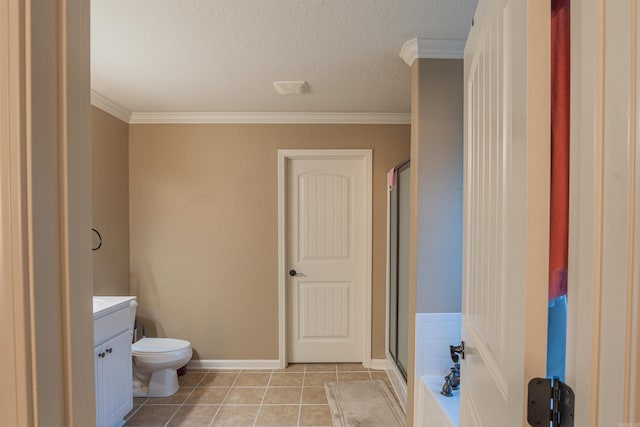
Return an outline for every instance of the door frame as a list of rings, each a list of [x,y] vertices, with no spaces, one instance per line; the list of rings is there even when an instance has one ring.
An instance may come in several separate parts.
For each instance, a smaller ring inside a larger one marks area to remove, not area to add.
[[[285,368],[288,362],[287,353],[287,291],[286,228],[287,222],[286,211],[286,178],[287,174],[286,161],[292,159],[349,158],[362,159],[365,163],[365,225],[365,278],[364,289],[365,297],[363,315],[363,347],[362,360],[365,367],[371,367],[371,339],[372,297],[372,149],[283,149],[278,151],[278,308],[279,330],[279,368]]]
[[[0,365],[10,374],[0,388],[0,411],[8,425],[26,426],[43,424],[76,426],[95,424],[95,401],[93,343],[93,320],[90,300],[93,293],[90,241],[91,207],[91,166],[89,16],[89,0],[57,0],[37,3],[32,0],[9,0],[0,7],[0,98],[0,209],[0,338],[12,344],[0,356]]]
[[[569,305],[567,355],[567,383],[575,388],[575,425],[597,426],[605,419],[614,423],[638,420],[637,408],[640,397],[638,350],[640,346],[640,321],[637,313],[640,308],[640,265],[637,254],[640,237],[640,166],[638,130],[638,106],[640,74],[638,67],[638,8],[631,2],[614,4],[598,0],[571,1],[571,155],[569,273]]]

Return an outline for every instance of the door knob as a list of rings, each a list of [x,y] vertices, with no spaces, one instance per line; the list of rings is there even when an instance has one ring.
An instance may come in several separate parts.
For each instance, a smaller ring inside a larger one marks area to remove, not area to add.
[[[296,270],[292,269],[289,271],[289,275],[292,277],[303,276],[303,274],[301,273],[296,272]]]

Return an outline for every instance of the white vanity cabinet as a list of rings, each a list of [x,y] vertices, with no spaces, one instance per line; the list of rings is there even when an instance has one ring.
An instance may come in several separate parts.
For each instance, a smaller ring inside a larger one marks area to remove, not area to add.
[[[128,299],[94,312],[94,355],[96,390],[97,427],[107,427],[120,426],[124,424],[124,416],[133,408],[132,383],[132,365],[130,324],[131,320],[130,301],[133,297]],[[124,297],[111,297],[113,298],[124,299]],[[103,300],[107,297],[99,297]]]

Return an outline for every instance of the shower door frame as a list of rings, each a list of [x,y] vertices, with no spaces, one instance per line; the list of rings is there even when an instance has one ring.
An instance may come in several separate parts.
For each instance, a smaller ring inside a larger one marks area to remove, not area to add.
[[[392,286],[391,275],[395,273],[396,285],[396,289],[398,289],[400,270],[399,268],[398,255],[400,251],[400,241],[399,237],[400,223],[399,209],[400,205],[399,193],[395,203],[396,213],[396,221],[392,224],[393,203],[392,192],[394,187],[398,192],[400,187],[396,185],[388,188],[388,249],[387,266],[388,270],[387,279],[388,283],[387,288],[387,297],[389,298],[387,306],[387,320],[386,324],[387,330],[386,351],[391,361],[406,384],[408,377],[408,366],[403,366],[399,363],[398,350],[398,323],[397,319],[399,310],[399,299],[396,292],[395,307],[396,320],[395,327],[395,355],[391,350],[391,336],[392,332],[390,323],[392,314],[391,305],[391,298]],[[396,174],[395,184],[399,183],[399,173],[411,167],[410,160],[406,160],[395,167],[394,170]],[[396,230],[395,250],[396,256],[396,262],[394,271],[392,271],[392,243],[391,239],[393,226]],[[407,353],[408,351],[408,335],[407,337]]]

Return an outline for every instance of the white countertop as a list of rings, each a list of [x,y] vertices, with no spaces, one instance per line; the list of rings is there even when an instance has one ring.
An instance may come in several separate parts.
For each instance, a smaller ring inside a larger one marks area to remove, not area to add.
[[[93,296],[93,315],[94,319],[99,318],[123,308],[129,305],[132,300],[136,300],[136,296]]]

